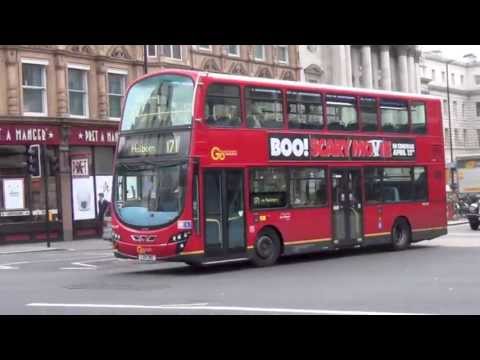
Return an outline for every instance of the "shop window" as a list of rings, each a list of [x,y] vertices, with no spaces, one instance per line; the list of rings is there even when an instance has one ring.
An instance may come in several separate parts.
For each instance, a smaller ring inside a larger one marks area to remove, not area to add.
[[[84,220],[94,220],[96,217],[96,198],[93,172],[92,155],[91,147],[72,146],[70,149],[72,174],[72,179],[73,217],[75,221]]]
[[[98,194],[102,193],[104,195],[104,199],[109,202],[112,202],[112,194],[113,172],[113,167],[114,147],[94,147],[95,178],[95,184],[96,192],[95,196],[96,204],[98,204]]]

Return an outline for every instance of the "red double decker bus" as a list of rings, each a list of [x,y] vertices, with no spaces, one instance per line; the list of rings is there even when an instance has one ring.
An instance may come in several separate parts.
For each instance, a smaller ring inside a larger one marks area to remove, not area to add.
[[[405,249],[413,242],[434,238],[447,233],[444,150],[440,99],[435,97],[395,92],[361,89],[181,70],[164,70],[142,77],[131,85],[125,101],[115,163],[113,212],[112,219],[114,250],[116,256],[150,261],[157,260],[181,261],[193,265],[217,261],[248,258],[257,266],[271,265],[282,255],[385,244],[396,250]]]

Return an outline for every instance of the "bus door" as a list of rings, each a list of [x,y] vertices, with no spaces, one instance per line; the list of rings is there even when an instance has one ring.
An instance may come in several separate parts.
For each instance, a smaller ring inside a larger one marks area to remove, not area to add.
[[[223,256],[231,254],[245,252],[246,248],[245,233],[243,180],[243,170],[233,169],[220,169],[210,170],[204,170],[204,206],[205,252],[206,256]]]
[[[362,227],[363,213],[362,197],[361,174],[360,169],[331,169],[331,176],[332,211],[333,225],[333,241],[335,245],[341,246],[352,246],[361,242],[363,237],[363,231]]]

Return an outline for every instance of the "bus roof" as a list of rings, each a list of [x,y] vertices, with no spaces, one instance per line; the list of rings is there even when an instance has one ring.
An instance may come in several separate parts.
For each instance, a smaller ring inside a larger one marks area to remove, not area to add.
[[[265,78],[238,75],[207,72],[195,70],[190,70],[174,68],[167,68],[158,71],[146,74],[135,81],[135,83],[145,78],[165,73],[174,73],[187,75],[197,79],[204,77],[222,80],[224,80],[261,83],[276,86],[274,85],[303,89],[340,91],[345,92],[360,92],[366,94],[382,96],[382,95],[430,100],[441,100],[441,97],[437,96],[414,93],[410,93],[395,91],[382,90],[365,88],[354,87],[338,86],[323,84],[284,80]]]
[[[227,74],[215,73],[201,73],[198,75],[225,80],[234,80],[254,82],[259,82],[274,85],[280,85],[288,87],[294,87],[316,89],[322,89],[336,91],[350,91],[366,93],[378,95],[386,95],[420,98],[425,99],[438,100],[442,99],[439,96],[427,95],[415,93],[411,93],[363,88],[355,87],[338,86],[323,84],[294,81],[271,79]]]

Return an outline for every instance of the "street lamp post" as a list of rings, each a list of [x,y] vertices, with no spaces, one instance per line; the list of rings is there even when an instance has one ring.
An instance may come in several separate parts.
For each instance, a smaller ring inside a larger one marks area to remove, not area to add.
[[[148,61],[147,54],[147,45],[145,45],[143,46],[144,54],[144,74],[147,74],[148,70],[148,64],[147,59]]]
[[[449,78],[449,70],[448,65],[454,61],[455,60],[451,60],[446,62],[446,74],[447,88],[446,86],[447,92],[447,101],[449,129],[450,153],[450,158],[451,168],[450,166],[451,174],[451,188],[453,192],[454,190],[454,175],[455,171],[453,166],[454,162],[453,153],[453,140],[452,129],[451,120],[450,99]]]

